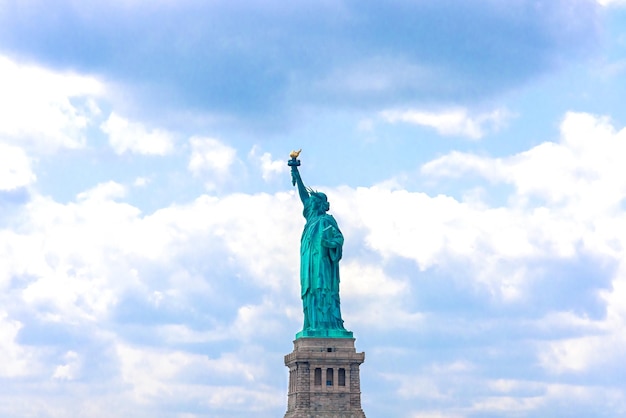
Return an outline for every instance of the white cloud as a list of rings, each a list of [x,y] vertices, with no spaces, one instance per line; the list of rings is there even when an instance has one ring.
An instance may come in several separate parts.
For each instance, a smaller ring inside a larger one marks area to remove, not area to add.
[[[387,122],[392,123],[402,122],[434,128],[440,135],[447,136],[464,136],[473,139],[480,139],[489,132],[496,131],[502,127],[511,116],[509,112],[502,109],[498,109],[488,113],[483,113],[475,115],[470,115],[466,109],[459,108],[437,112],[429,112],[414,110],[408,110],[404,111],[392,110],[382,112],[381,115]]]
[[[98,320],[107,316],[127,291],[133,289],[147,299],[154,299],[156,289],[163,303],[194,293],[211,293],[210,279],[199,274],[190,274],[180,257],[195,257],[199,260],[227,261],[237,268],[235,274],[243,276],[246,282],[275,291],[295,291],[296,281],[291,280],[297,270],[298,242],[301,230],[298,198],[293,193],[274,195],[235,195],[220,199],[204,196],[185,206],[173,206],[142,217],[140,211],[127,203],[116,201],[124,197],[127,188],[115,182],[107,182],[79,194],[75,202],[61,204],[35,194],[21,215],[21,231],[0,230],[0,257],[9,262],[0,264],[0,285],[4,288],[10,285],[14,277],[29,277],[22,285],[21,297],[26,304],[37,308],[47,320],[77,322]],[[147,263],[168,266],[160,288],[146,287],[140,269]]]
[[[81,194],[77,201],[63,205],[46,198],[35,195],[23,213],[24,228],[18,232],[6,232],[4,245],[0,249],[11,261],[2,273],[6,283],[13,277],[26,276],[30,278],[23,284],[22,299],[28,305],[41,308],[40,313],[49,320],[68,322],[89,321],[105,317],[116,302],[121,290],[133,284],[133,274],[128,264],[110,262],[121,253],[120,243],[138,217],[140,211],[129,205],[112,201],[123,193],[123,187],[117,183],[109,182]]]
[[[130,121],[112,112],[107,120],[101,126],[102,131],[109,135],[109,143],[117,154],[121,154],[129,152],[146,155],[165,155],[171,153],[173,149],[173,137],[169,132],[159,129],[149,130],[140,123]]]
[[[74,351],[69,350],[65,355],[64,359],[67,363],[57,366],[52,377],[55,379],[66,380],[73,380],[77,378],[80,372],[81,364],[81,360],[79,355]]]
[[[618,266],[609,289],[599,292],[606,303],[606,319],[591,322],[578,316],[560,317],[574,329],[587,330],[580,336],[546,341],[539,345],[538,357],[541,365],[552,373],[560,374],[589,372],[595,368],[623,362],[622,354],[626,349],[626,340],[623,336],[626,328],[626,312],[623,308],[626,278],[624,264],[626,245],[626,221],[623,217],[623,203],[626,198],[626,169],[622,157],[626,152],[626,129],[616,131],[607,118],[581,113],[567,113],[561,125],[561,136],[559,142],[546,142],[513,156],[502,158],[481,157],[471,154],[454,152],[424,165],[422,171],[432,176],[465,176],[475,174],[494,183],[507,183],[513,185],[513,192],[506,208],[482,210],[489,217],[473,222],[474,227],[484,230],[493,244],[483,258],[483,262],[498,254],[511,260],[517,257],[536,258],[573,258],[587,253],[603,260],[610,260]],[[523,277],[513,282],[520,284],[530,279],[529,272],[520,271]],[[462,229],[450,234],[452,241]],[[496,271],[503,271],[496,263]]]
[[[424,165],[421,171],[432,176],[461,176],[474,173],[491,181],[513,184],[515,193],[511,197],[511,207],[507,212],[517,213],[523,217],[520,231],[532,232],[534,242],[548,244],[551,253],[556,252],[562,255],[573,254],[579,242],[598,255],[619,255],[624,249],[620,235],[626,225],[617,215],[622,211],[621,204],[626,197],[626,167],[620,158],[626,151],[626,130],[615,132],[607,120],[584,114],[568,113],[561,126],[561,140],[557,143],[544,143],[517,155],[505,158],[480,157],[470,154],[452,153]],[[542,206],[530,209],[537,204],[533,199],[541,199]]]
[[[258,285],[273,289],[283,289],[287,287],[290,275],[296,273],[298,266],[298,243],[304,221],[299,212],[301,204],[293,192],[287,193],[249,195],[235,194],[220,199],[204,195],[189,204],[162,209],[144,218],[135,228],[133,233],[127,227],[126,240],[128,250],[156,260],[181,254],[187,249],[195,253],[200,248],[207,253],[225,251],[237,265],[239,274],[244,274]],[[251,243],[263,243],[258,245],[251,245]]]
[[[574,413],[572,408],[591,408],[596,411],[603,411],[602,407],[596,406],[609,404],[620,405],[616,408],[623,408],[625,401],[623,393],[617,388],[591,385],[581,385],[561,383],[550,383],[521,380],[506,382],[506,387],[515,389],[507,396],[503,396],[503,392],[490,381],[486,382],[489,387],[495,390],[491,394],[476,400],[469,408],[471,412],[481,414],[515,416],[531,414],[535,415],[540,408],[551,408],[542,414],[547,416],[560,415],[569,410],[567,415]],[[483,382],[475,382],[480,386]]]
[[[441,177],[460,178],[469,172],[474,172],[490,180],[494,180],[500,178],[504,169],[501,160],[496,158],[493,159],[472,154],[454,151],[444,156],[429,162],[422,166],[422,173],[429,175]]]
[[[192,172],[197,173],[205,170],[214,171],[220,173],[226,173],[235,160],[236,154],[236,150],[216,139],[199,137],[192,137],[190,140],[192,151],[188,167]]]
[[[580,337],[559,339],[543,342],[538,345],[538,356],[541,366],[553,374],[580,374],[609,367],[618,364],[626,364],[626,310],[623,302],[626,295],[626,277],[623,273],[626,268],[626,263],[621,259],[619,269],[612,281],[610,290],[603,290],[601,294],[606,303],[606,317],[602,320],[593,321],[587,318],[581,318],[571,314],[559,317],[559,322],[569,324],[579,329],[588,329],[586,335]]]
[[[271,153],[265,152],[259,156],[258,153],[258,147],[254,146],[249,153],[249,158],[256,162],[260,166],[262,177],[265,181],[269,181],[274,178],[288,171],[288,167],[285,160],[274,160]]]
[[[281,331],[285,331],[285,323],[283,313],[277,310],[275,304],[267,300],[260,305],[246,305],[239,308],[237,312],[237,316],[230,331],[237,340],[241,338],[247,341],[254,341],[255,336],[262,335],[281,335]]]
[[[626,128],[617,133],[607,120],[582,113],[567,113],[561,125],[561,139],[558,143],[546,142],[514,156],[503,158],[480,157],[470,154],[454,152],[426,164],[422,167],[423,173],[435,176],[461,176],[474,173],[484,177],[493,182],[502,182],[514,185],[518,196],[523,202],[532,197],[539,197],[551,204],[576,204],[576,212],[588,219],[592,216],[608,210],[616,210],[626,194],[626,167],[620,158],[626,151]]]
[[[154,331],[155,335],[158,335],[159,339],[170,345],[196,343],[205,343],[225,340],[232,337],[223,331],[225,330],[216,328],[209,331],[199,331],[191,329],[189,326],[182,324],[166,324],[162,325],[156,326]],[[158,295],[156,295],[158,300],[157,307],[162,300]]]
[[[477,283],[481,283],[500,297],[519,298],[519,287],[524,279],[523,270],[527,257],[540,256],[542,250],[531,241],[527,221],[522,214],[500,209],[486,209],[444,196],[431,197],[423,193],[411,193],[403,190],[393,191],[377,187],[359,188],[354,191],[342,190],[341,199],[352,201],[351,205],[334,205],[343,212],[341,219],[350,219],[350,223],[360,225],[366,230],[364,239],[367,246],[388,261],[398,257],[415,261],[421,270],[446,267],[452,260],[474,267],[471,276]]]
[[[553,341],[546,344],[539,355],[540,362],[543,367],[555,373],[574,372],[585,372],[588,368],[605,363],[611,363],[614,355],[612,352],[614,345],[608,343],[609,338],[605,336],[593,336]]]
[[[602,5],[603,6],[621,6],[626,4],[626,0],[596,0],[598,4]]]
[[[115,199],[124,197],[126,193],[126,189],[123,185],[113,181],[108,181],[108,182],[99,184],[93,188],[86,191],[82,192],[77,195],[77,200],[82,201],[90,201],[88,200],[99,201],[113,200]]]
[[[31,161],[22,148],[0,143],[0,190],[12,190],[29,185],[35,181],[36,177],[31,168]]]
[[[197,136],[190,138],[191,152],[188,168],[195,176],[202,176],[206,178],[206,185],[208,189],[215,189],[220,184],[228,178],[231,166],[236,162],[236,149],[233,148],[214,138],[198,137]]]
[[[513,412],[518,414],[523,412],[528,413],[535,410],[546,401],[542,398],[537,396],[533,397],[500,396],[499,396],[494,396],[490,397],[485,397],[473,403],[472,410],[480,412],[504,414]]]
[[[3,360],[0,363],[0,377],[10,377],[25,376],[31,374],[37,370],[36,359],[33,351],[19,345],[16,341],[17,334],[22,326],[20,322],[9,318],[6,312],[0,311],[0,355]]]
[[[361,261],[349,261],[342,263],[342,281],[341,285],[343,290],[358,298],[378,298],[388,296],[397,296],[403,294],[407,289],[407,283],[399,280],[395,280],[387,276],[384,271],[380,266],[370,265],[365,264]]]
[[[205,355],[189,353],[183,351],[156,349],[149,347],[137,347],[121,344],[117,344],[116,351],[120,361],[121,374],[125,383],[130,384],[136,400],[142,403],[173,400],[180,396],[184,399],[191,399],[195,402],[206,401],[207,393],[213,393],[209,398],[212,407],[229,409],[239,404],[259,400],[268,393],[262,388],[248,390],[242,382],[252,382],[264,376],[266,372],[261,364],[251,357],[227,353],[218,358],[210,358]],[[220,382],[237,382],[231,387],[240,391],[236,404],[232,404],[233,399],[229,391],[219,385]],[[200,375],[206,384],[202,385],[196,383]],[[262,404],[269,404],[266,399]],[[212,383],[215,387],[207,386]]]
[[[604,408],[596,406],[610,404],[622,409],[626,403],[623,392],[619,388],[591,385],[556,383],[547,383],[542,381],[507,379],[482,379],[466,374],[441,374],[426,372],[416,379],[417,386],[414,391],[410,385],[410,379],[405,376],[392,376],[401,382],[401,390],[406,390],[406,395],[416,399],[425,398],[431,406],[434,402],[439,408],[422,409],[411,414],[411,418],[458,418],[472,416],[557,416],[562,415],[573,416],[575,408],[605,412]],[[451,407],[453,398],[467,400],[461,406]],[[472,393],[468,398],[467,387],[472,387]]]
[[[103,84],[95,78],[68,73],[60,73],[34,66],[20,64],[0,55],[0,116],[0,134],[6,140],[21,144],[34,145],[38,151],[53,151],[59,148],[79,148],[84,146],[85,142],[84,130],[98,113],[99,109],[94,99],[103,95],[105,89]]]
[[[144,187],[150,183],[151,181],[151,179],[147,177],[138,177],[134,180],[133,185],[133,186],[138,187]]]
[[[424,322],[424,314],[417,312],[411,312],[406,305],[406,299],[412,289],[408,280],[389,277],[381,266],[369,264],[366,259],[353,259],[342,260],[341,267],[341,297],[343,309],[342,314],[348,328],[352,329],[373,328],[384,330],[397,329],[413,330]],[[393,317],[393,321],[388,320]]]

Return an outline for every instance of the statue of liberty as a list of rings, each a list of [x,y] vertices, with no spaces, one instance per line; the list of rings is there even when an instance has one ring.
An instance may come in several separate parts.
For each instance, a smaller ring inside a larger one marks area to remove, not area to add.
[[[340,310],[339,285],[340,281],[339,270],[339,262],[342,258],[343,236],[333,216],[326,213],[329,209],[329,203],[325,194],[305,187],[298,170],[300,162],[297,158],[301,151],[290,153],[291,159],[287,164],[291,167],[292,181],[298,188],[299,195],[304,207],[303,212],[306,222],[301,239],[301,261],[300,268],[301,296],[303,304],[304,320],[303,330],[297,334],[295,338],[312,337],[352,338],[352,332],[345,330]]]

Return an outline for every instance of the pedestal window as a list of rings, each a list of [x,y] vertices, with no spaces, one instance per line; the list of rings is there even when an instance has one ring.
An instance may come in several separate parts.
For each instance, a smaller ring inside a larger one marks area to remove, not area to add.
[[[314,385],[317,386],[321,386],[322,382],[322,369],[320,368],[316,368],[314,372]]]
[[[345,386],[345,376],[346,376],[344,368],[339,368],[338,371],[338,386]]]

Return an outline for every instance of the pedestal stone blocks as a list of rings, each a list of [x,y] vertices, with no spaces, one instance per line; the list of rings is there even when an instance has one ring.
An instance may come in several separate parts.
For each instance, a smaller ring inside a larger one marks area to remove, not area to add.
[[[354,346],[355,339],[351,338],[299,338],[294,341],[294,348],[293,352],[285,356],[285,364],[289,369],[288,407],[284,418],[366,418],[361,406],[359,366],[364,362],[365,353],[357,353]]]

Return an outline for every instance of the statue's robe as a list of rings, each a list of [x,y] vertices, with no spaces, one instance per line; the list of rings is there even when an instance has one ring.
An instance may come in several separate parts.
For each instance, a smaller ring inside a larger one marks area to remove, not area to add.
[[[301,239],[301,296],[303,301],[304,317],[304,330],[344,329],[340,311],[339,288],[339,262],[342,256],[343,236],[334,218],[327,214],[309,214]]]

